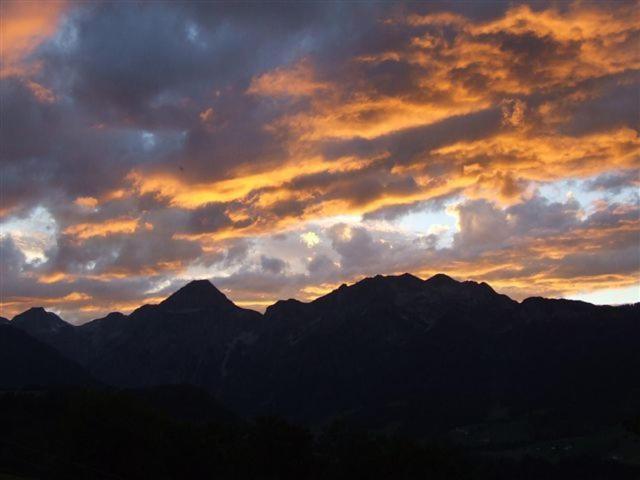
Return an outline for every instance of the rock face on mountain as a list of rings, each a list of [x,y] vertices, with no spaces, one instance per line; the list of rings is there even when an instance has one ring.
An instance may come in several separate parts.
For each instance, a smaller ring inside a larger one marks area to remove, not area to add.
[[[418,415],[445,421],[450,413],[458,417],[464,411],[471,417],[490,408],[495,395],[491,387],[499,353],[501,333],[517,323],[517,303],[493,291],[488,286],[471,282],[460,283],[442,275],[425,282],[409,274],[397,277],[377,277],[366,279],[350,287],[343,287],[308,304],[292,301],[278,303],[268,309],[265,316],[271,327],[256,348],[254,364],[262,366],[262,375],[244,373],[254,379],[257,392],[250,398],[233,400],[253,412],[287,413],[299,421],[321,421],[337,414],[354,416],[367,421],[398,421],[405,413],[416,420]],[[474,402],[467,402],[470,395],[474,395]],[[255,399],[261,399],[256,411]]]
[[[49,339],[57,336],[61,332],[70,331],[74,328],[54,313],[46,311],[43,307],[34,307],[14,317],[12,321],[12,325],[25,331],[36,338],[40,337]]]
[[[22,331],[10,325],[0,325],[0,389],[15,389],[27,387],[43,387],[73,385],[92,385],[97,384],[82,367],[62,355],[55,350]]]
[[[83,349],[85,344],[80,338],[76,328],[72,325],[66,322],[53,312],[49,312],[41,307],[35,307],[15,316],[9,324],[25,332],[31,336],[54,348],[67,357],[74,360],[78,361],[78,352]]]
[[[456,281],[442,273],[425,281],[407,274],[398,276],[368,278],[350,286],[344,286],[312,302],[280,301],[268,308],[264,315],[237,307],[208,281],[193,281],[158,305],[145,305],[128,316],[115,313],[76,328],[37,311],[20,315],[11,322],[79,362],[100,381],[108,384],[131,387],[186,383],[204,387],[233,409],[246,414],[276,414],[307,423],[321,423],[340,416],[382,428],[393,426],[407,430],[443,429],[500,415],[519,415],[551,408],[557,411],[588,409],[596,405],[623,410],[640,399],[640,338],[640,306],[601,307],[579,302],[532,298],[519,303],[495,292],[488,284]]]
[[[205,387],[215,393],[219,393],[228,370],[235,357],[240,356],[259,338],[264,319],[259,313],[237,307],[208,281],[193,281],[158,305],[146,305],[136,310],[130,315],[113,314],[82,326],[77,329],[87,347],[76,358],[99,378],[110,384],[131,387],[186,383]]]

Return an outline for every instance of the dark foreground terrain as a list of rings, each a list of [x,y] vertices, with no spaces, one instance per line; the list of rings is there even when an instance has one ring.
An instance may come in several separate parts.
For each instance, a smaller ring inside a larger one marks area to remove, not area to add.
[[[68,324],[52,313],[36,307],[0,324],[0,449],[0,469],[32,478],[240,478],[577,478],[581,479],[640,478],[640,439],[640,305],[596,306],[581,302],[533,298],[518,303],[482,283],[456,281],[442,274],[426,280],[408,275],[368,278],[306,304],[295,300],[279,301],[262,314],[236,306],[208,281],[193,281],[157,305],[144,305],[127,316],[117,312],[78,327]]]
[[[136,391],[92,390],[60,390],[0,394],[0,478],[103,479],[186,479],[190,478],[251,479],[519,479],[638,479],[640,468],[592,455],[587,452],[556,458],[526,455],[513,456],[462,447],[443,440],[417,440],[399,436],[375,434],[340,419],[315,432],[271,416],[242,421],[227,411],[204,392],[190,387],[166,387]],[[640,432],[638,423],[626,426],[630,442],[640,442]]]

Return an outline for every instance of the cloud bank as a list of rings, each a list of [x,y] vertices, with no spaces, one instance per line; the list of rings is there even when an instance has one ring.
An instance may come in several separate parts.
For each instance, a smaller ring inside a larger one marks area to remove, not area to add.
[[[518,299],[530,295],[570,296],[614,288],[628,288],[628,301],[640,300],[639,110],[640,12],[635,1],[604,3],[375,3],[258,4],[49,2],[44,9],[22,2],[3,2],[1,97],[1,314],[8,317],[32,305],[44,305],[77,322],[156,300],[189,278],[209,277],[239,304],[260,308],[282,297],[311,298],[367,274],[412,272],[425,275],[442,271],[458,277],[486,281]]]

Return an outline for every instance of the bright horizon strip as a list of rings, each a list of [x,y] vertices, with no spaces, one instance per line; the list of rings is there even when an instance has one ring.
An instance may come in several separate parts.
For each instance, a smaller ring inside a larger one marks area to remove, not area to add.
[[[597,290],[592,292],[580,293],[563,297],[568,300],[583,301],[594,305],[609,306],[618,306],[634,304],[640,302],[640,283],[623,288]],[[170,292],[163,296],[148,297],[142,303],[138,304],[130,302],[126,304],[116,305],[114,309],[107,312],[99,307],[87,307],[82,309],[87,312],[94,312],[111,313],[117,311],[128,315],[145,304],[157,304],[175,292]],[[255,310],[263,313],[270,306],[283,299],[279,298],[275,299],[235,300],[228,292],[224,292],[231,301],[240,307]],[[61,316],[64,320],[73,324],[81,324],[101,317],[102,314],[79,323],[72,318],[65,316],[65,311],[58,308],[53,304],[44,308],[51,311]],[[323,292],[316,292],[316,296],[312,296],[296,299],[305,303],[311,302],[336,290],[340,286],[336,285],[332,288],[328,288]],[[79,300],[83,297],[77,293],[66,296],[73,300]],[[4,309],[8,305],[0,304],[0,308]],[[348,282],[351,286],[357,282]],[[191,280],[184,282],[185,286]],[[498,288],[496,293],[502,293]],[[15,315],[7,317],[11,319]],[[21,310],[15,314],[22,313]],[[42,305],[32,305],[37,307]],[[526,299],[522,298],[520,302]]]
[[[579,300],[598,305],[617,305],[632,304],[640,302],[640,281],[638,284],[623,288],[598,290],[591,292],[580,293],[572,295],[569,295],[565,298],[572,300]]]

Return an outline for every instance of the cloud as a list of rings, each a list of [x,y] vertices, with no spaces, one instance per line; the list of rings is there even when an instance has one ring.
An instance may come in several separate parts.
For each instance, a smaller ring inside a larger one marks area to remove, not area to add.
[[[11,75],[30,73],[38,70],[38,64],[29,58],[34,49],[54,33],[60,16],[65,9],[67,2],[63,1],[49,1],[42,5],[32,2],[23,2],[16,0],[8,0],[2,2],[0,13],[2,17],[2,31],[0,35],[3,47],[2,52],[2,65],[0,69],[0,77],[5,77]]]
[[[369,231],[363,227],[344,224],[337,224],[329,229],[328,234],[331,240],[333,248],[339,255],[341,268],[344,272],[350,272],[354,270],[360,270],[369,269],[380,262],[392,247],[388,244],[380,241],[376,241]]]
[[[282,274],[286,268],[287,265],[286,262],[278,258],[269,257],[263,254],[260,259],[262,269],[266,272],[274,274]]]
[[[330,85],[319,82],[314,79],[313,67],[309,61],[304,59],[299,61],[292,68],[276,68],[275,70],[265,73],[253,78],[247,93],[255,95],[270,97],[301,97],[310,96],[327,90]]]
[[[19,277],[26,263],[26,257],[16,245],[10,235],[5,235],[0,238],[0,250],[2,254],[1,271],[0,269],[3,286],[2,291],[5,291],[6,285],[15,282]]]
[[[89,197],[79,197],[74,200],[74,203],[79,206],[83,208],[91,209],[95,209],[96,208],[98,204],[98,200],[96,198],[88,196]]]
[[[127,308],[160,295],[194,275],[213,278],[246,305],[261,306],[281,294],[308,298],[363,275],[409,271],[426,275],[440,270],[490,281],[519,297],[529,293],[561,295],[575,291],[630,284],[639,272],[631,246],[637,237],[638,106],[640,15],[634,3],[477,3],[447,1],[409,4],[317,3],[312,5],[61,3],[2,2],[4,58],[0,75],[2,200],[3,251],[11,261],[1,301],[13,311],[40,302],[83,320],[117,305]],[[573,182],[581,188],[573,199],[543,193],[545,185]],[[43,241],[34,211],[48,211],[50,228]],[[403,219],[426,217],[434,220],[409,232],[401,227]],[[457,230],[436,227],[450,224],[451,214],[458,216]]]
[[[508,99],[503,102],[502,109],[503,124],[515,127],[522,125],[525,119],[526,105],[522,100],[516,99]]]
[[[300,235],[300,237],[304,244],[309,248],[311,248],[320,243],[320,239],[316,233],[312,231],[309,231],[304,233]]]
[[[106,221],[103,223],[86,223],[73,225],[65,229],[64,233],[80,240],[84,240],[90,238],[98,236],[105,236],[122,233],[134,233],[139,226],[139,219],[119,218]],[[152,229],[153,225],[146,223],[143,228]]]
[[[196,209],[191,212],[188,224],[185,230],[188,233],[202,233],[213,232],[229,226],[233,223],[226,213],[226,205],[221,203],[212,203]]]
[[[638,187],[640,184],[640,171],[637,169],[630,169],[625,171],[605,173],[591,180],[587,184],[587,188],[592,190],[609,192],[614,193],[619,193],[622,189],[630,187]]]
[[[336,273],[340,266],[334,261],[326,255],[320,254],[313,257],[309,262],[308,267],[308,271],[312,278],[317,281],[323,278],[330,277],[331,275]]]
[[[202,111],[199,115],[199,117],[203,123],[209,123],[213,120],[214,114],[214,110],[210,107],[205,110]]]

